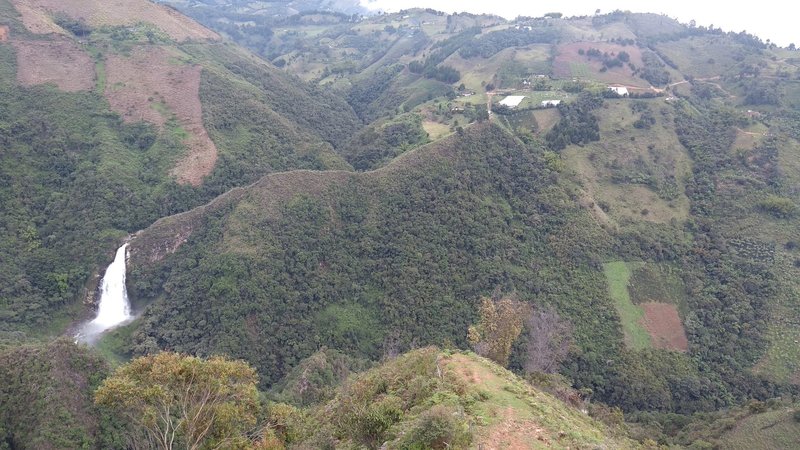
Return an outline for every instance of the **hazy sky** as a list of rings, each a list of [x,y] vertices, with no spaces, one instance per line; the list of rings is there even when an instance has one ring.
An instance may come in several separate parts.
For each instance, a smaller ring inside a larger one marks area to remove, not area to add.
[[[711,2],[706,0],[674,0],[655,2],[628,0],[566,0],[547,2],[530,0],[360,0],[363,5],[371,9],[379,9],[390,12],[413,7],[426,7],[447,12],[489,13],[511,18],[521,15],[537,17],[549,12],[561,12],[567,16],[578,15],[592,15],[598,8],[604,13],[617,9],[638,12],[662,13],[686,23],[694,19],[698,25],[713,25],[726,31],[739,32],[743,30],[758,36],[763,40],[769,39],[779,45],[785,46],[792,42],[800,46],[800,3],[795,0],[776,0]]]

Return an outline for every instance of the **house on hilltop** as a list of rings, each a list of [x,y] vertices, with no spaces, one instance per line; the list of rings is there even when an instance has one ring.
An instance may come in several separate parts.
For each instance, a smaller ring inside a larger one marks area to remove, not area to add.
[[[561,100],[543,100],[540,105],[544,108],[549,107],[553,107],[558,106],[561,102]]]

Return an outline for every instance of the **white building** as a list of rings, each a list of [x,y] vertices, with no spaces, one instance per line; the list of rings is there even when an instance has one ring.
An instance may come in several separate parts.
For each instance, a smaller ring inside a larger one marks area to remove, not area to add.
[[[629,93],[626,87],[622,86],[609,86],[608,89],[614,92],[620,96],[624,97],[629,95]]]
[[[560,104],[561,102],[561,100],[546,100],[541,102],[541,107],[554,107]]]
[[[514,108],[518,106],[522,101],[525,97],[526,96],[507,96],[506,98],[502,100],[499,104],[510,108]]]

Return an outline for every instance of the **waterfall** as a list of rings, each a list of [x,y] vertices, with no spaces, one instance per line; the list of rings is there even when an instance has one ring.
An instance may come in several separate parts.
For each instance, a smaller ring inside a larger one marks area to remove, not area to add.
[[[117,250],[114,261],[107,268],[101,283],[101,292],[97,315],[92,321],[84,325],[76,337],[78,341],[93,343],[99,336],[103,332],[127,321],[132,318],[126,288],[126,252],[128,245],[127,243]]]

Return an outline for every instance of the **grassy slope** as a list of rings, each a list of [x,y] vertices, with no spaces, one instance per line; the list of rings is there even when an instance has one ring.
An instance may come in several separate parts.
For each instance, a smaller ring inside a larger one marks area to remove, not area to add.
[[[607,204],[607,212],[616,222],[625,221],[668,223],[672,220],[684,221],[689,215],[689,201],[684,192],[685,180],[691,169],[691,161],[685,149],[681,146],[675,133],[670,109],[661,98],[644,101],[653,110],[656,122],[650,129],[637,129],[633,125],[640,115],[631,111],[631,100],[609,100],[606,107],[596,113],[600,120],[601,140],[583,147],[571,146],[563,152],[568,165],[573,170],[595,200]]]
[[[718,442],[721,448],[733,450],[759,450],[788,449],[800,447],[800,422],[793,417],[795,408],[783,408],[750,416],[737,422],[732,429],[721,436]]]
[[[335,398],[312,413],[315,433],[308,442],[319,443],[327,435],[335,435],[337,444],[346,447],[355,443],[363,444],[370,438],[359,432],[358,424],[365,423],[370,414],[387,414],[389,424],[374,442],[386,442],[386,448],[430,448],[434,442],[422,438],[421,425],[432,411],[446,411],[452,425],[453,438],[438,442],[437,448],[503,448],[526,449],[551,448],[596,448],[600,446],[617,449],[637,448],[636,444],[548,394],[538,391],[508,371],[485,359],[472,354],[441,352],[433,347],[410,352],[351,379],[339,390]],[[392,414],[385,413],[391,408],[398,412]]]
[[[640,350],[652,347],[649,333],[639,324],[643,317],[643,310],[631,302],[628,290],[628,285],[631,275],[631,269],[637,268],[637,264],[618,261],[604,264],[604,273],[608,281],[609,293],[617,308],[625,335],[626,345],[635,350]]]

